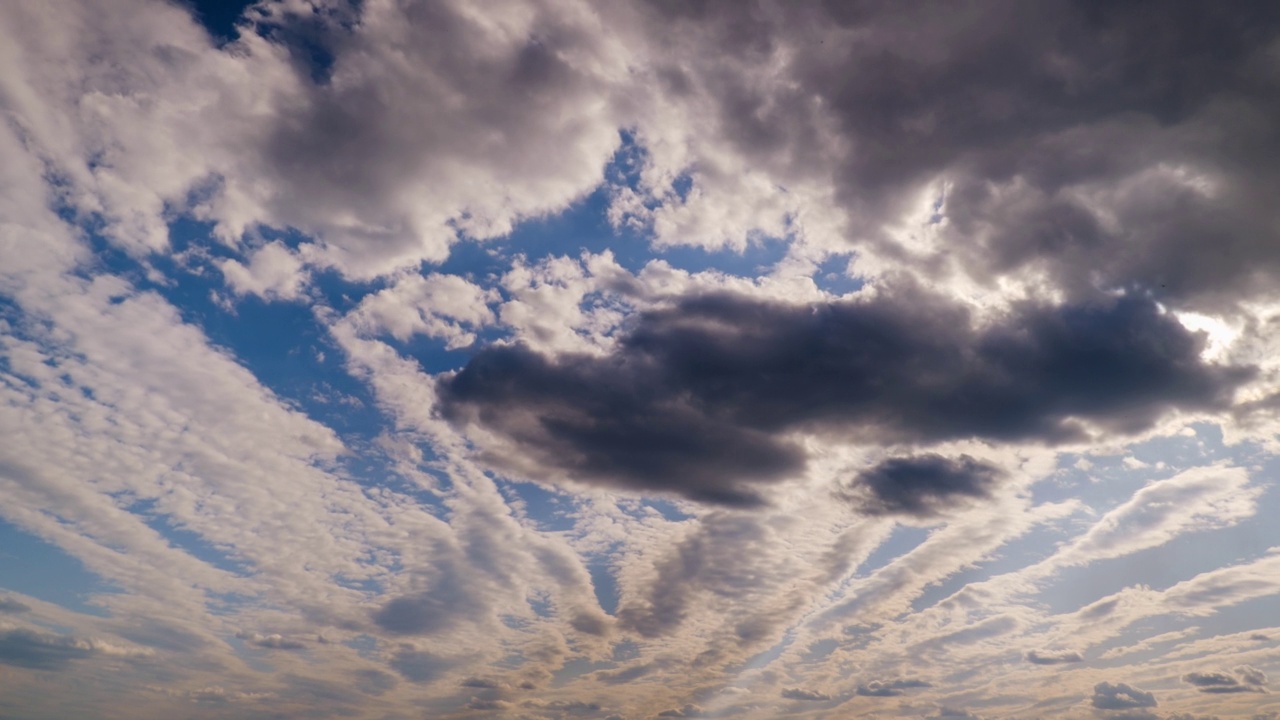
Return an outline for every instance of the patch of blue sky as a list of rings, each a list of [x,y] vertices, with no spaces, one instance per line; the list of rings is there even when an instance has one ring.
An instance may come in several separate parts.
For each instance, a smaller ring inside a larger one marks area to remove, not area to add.
[[[617,580],[613,561],[611,557],[606,555],[597,555],[588,559],[586,565],[597,601],[604,612],[610,615],[615,615],[620,603],[620,590]]]
[[[213,615],[228,617],[236,615],[245,609],[257,606],[260,602],[256,596],[237,592],[221,592],[205,591],[206,609]]]
[[[831,638],[826,638],[811,643],[800,657],[800,661],[804,663],[814,663],[823,661],[841,645],[839,640]]]
[[[621,510],[636,519],[643,519],[655,512],[667,522],[681,522],[692,519],[696,516],[686,512],[675,502],[660,498],[636,498],[622,501],[618,504]]]
[[[863,563],[857,568],[856,577],[866,577],[914,549],[924,542],[933,531],[929,528],[902,524],[898,524],[894,528],[887,539],[871,552]]]
[[[437,517],[445,517],[449,511],[442,498],[452,484],[446,473],[432,471],[429,459],[416,469],[430,475],[437,484],[435,488],[425,488],[415,479],[405,477],[394,465],[393,461],[384,454],[381,449],[370,443],[363,443],[351,448],[353,452],[342,458],[340,474],[366,488],[366,494],[385,490],[413,501],[420,506],[428,509]],[[424,456],[430,449],[423,447]]]
[[[215,545],[198,533],[174,523],[170,516],[153,512],[155,500],[145,500],[132,504],[127,510],[138,517],[149,527],[157,532],[173,547],[181,550],[207,564],[238,576],[249,577],[254,571],[251,564],[235,556],[226,550]]]
[[[667,246],[655,250],[654,257],[664,260],[674,267],[691,272],[715,271],[744,278],[756,278],[766,273],[785,257],[790,243],[789,239],[773,237],[753,232],[749,237],[745,248],[740,251],[732,248],[709,250],[698,246],[686,245]]]
[[[1129,587],[1143,585],[1159,591],[1198,575],[1262,557],[1274,543],[1270,516],[1256,515],[1233,526],[1188,531],[1158,546],[1136,551],[1120,557],[1097,560],[1085,566],[1063,568],[1042,584],[1038,599],[1052,612],[1070,612]]]
[[[0,588],[43,600],[77,612],[104,617],[109,616],[106,611],[91,602],[95,595],[117,592],[116,588],[85,568],[80,561],[60,548],[3,520],[0,520]]]
[[[559,670],[554,671],[550,685],[551,688],[560,688],[572,681],[588,673],[615,668],[615,663],[608,661],[597,661],[584,657],[576,657],[567,660]]]
[[[609,221],[608,212],[616,187],[636,189],[639,181],[638,165],[643,161],[643,151],[632,134],[622,130],[620,146],[605,169],[606,182],[561,212],[522,220],[509,235],[499,240],[479,241],[464,239],[452,247],[450,257],[436,269],[441,272],[459,275],[483,285],[492,285],[509,270],[517,257],[524,257],[527,263],[535,263],[551,257],[579,257],[586,253],[598,254],[609,250],[621,266],[636,273],[652,260],[661,259],[678,268],[693,272],[715,270],[752,279],[784,258],[789,240],[754,234],[749,238],[744,252],[733,249],[709,250],[694,246],[676,245],[659,248],[652,247],[647,231],[625,223],[616,227]],[[683,200],[691,188],[693,178],[685,173],[672,183],[676,199]]]
[[[378,641],[374,636],[366,634],[361,634],[343,642],[342,644],[356,651],[359,656],[366,659],[377,659],[377,655]]]
[[[544,594],[539,593],[528,598],[528,605],[535,615],[540,618],[545,619],[554,617],[554,609],[550,597]]]
[[[795,637],[794,630],[788,630],[781,640],[769,648],[746,659],[741,665],[733,666],[727,666],[725,670],[726,674],[737,675],[753,670],[764,668],[781,656],[783,652],[793,644]]]
[[[242,16],[245,9],[254,4],[255,0],[186,0],[182,3],[191,8],[195,19],[215,38],[223,41],[235,39],[239,34],[235,26]]]
[[[537,524],[538,530],[546,532],[566,532],[574,529],[578,518],[578,512],[572,496],[549,489],[539,484],[530,482],[513,482],[495,478],[495,483],[507,499],[523,506],[526,517]]]
[[[343,354],[331,341],[328,331],[307,303],[262,300],[253,296],[237,298],[231,312],[215,296],[227,291],[220,271],[208,261],[186,266],[168,256],[154,259],[157,268],[170,281],[165,283],[141,282],[139,286],[159,294],[179,310],[184,321],[199,327],[214,345],[224,348],[277,396],[344,436],[353,435],[372,440],[386,425],[367,386],[345,370]],[[217,244],[209,240],[210,225],[181,218],[170,224],[170,237],[178,253],[198,248],[203,252],[217,253]],[[312,279],[312,289],[323,298],[321,302],[355,304],[350,297],[352,286],[331,273],[320,273]],[[288,234],[291,243],[300,242],[300,235]]]
[[[927,588],[912,602],[912,612],[919,612],[944,600],[970,584],[980,582],[1005,573],[1015,572],[1043,560],[1055,552],[1057,543],[1067,538],[1068,534],[1060,524],[1038,526],[1023,536],[998,549],[990,558],[966,568]]]
[[[844,295],[861,290],[865,284],[865,279],[850,274],[849,267],[852,257],[852,253],[833,254],[826,258],[818,265],[812,277],[816,285],[822,290],[837,295]]]
[[[462,239],[452,247],[449,258],[436,268],[439,272],[460,275],[480,284],[489,284],[508,272],[516,258],[523,257],[530,265],[552,257],[579,257],[586,253],[597,254],[610,251],[621,266],[633,272],[643,267],[653,257],[647,237],[634,229],[612,227],[607,216],[610,199],[609,189],[601,186],[562,212],[545,216],[525,219],[517,224],[507,237],[491,240]]]

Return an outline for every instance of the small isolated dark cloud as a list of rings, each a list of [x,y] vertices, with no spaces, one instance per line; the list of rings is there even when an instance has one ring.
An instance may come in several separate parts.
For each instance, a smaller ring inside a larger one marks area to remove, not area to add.
[[[830,701],[831,695],[814,690],[808,690],[800,688],[788,688],[781,691],[781,697],[787,699],[803,701]]]
[[[864,487],[872,496],[860,503],[863,510],[872,514],[901,514],[923,517],[935,515],[960,499],[988,497],[992,487],[1003,474],[999,468],[964,455],[953,459],[934,454],[925,454],[916,456],[891,458],[859,474],[851,490],[855,493]]]
[[[1140,690],[1124,683],[1113,684],[1105,682],[1095,685],[1091,703],[1093,707],[1105,710],[1129,710],[1156,707],[1158,703],[1152,693]]]
[[[791,432],[829,433],[870,442],[928,442],[964,438],[1052,442],[1081,438],[1083,421],[1117,432],[1142,431],[1167,410],[1220,408],[1252,370],[1208,365],[1200,357],[1204,341],[1148,299],[1131,296],[1078,306],[1022,305],[994,324],[980,326],[960,305],[912,287],[884,291],[873,299],[798,306],[727,294],[687,297],[671,308],[643,313],[609,356],[570,354],[548,357],[521,345],[492,346],[478,353],[463,370],[438,382],[441,415],[458,426],[481,425],[500,440],[484,447],[486,460],[504,471],[544,479],[562,478],[640,490],[675,493],[695,500],[741,506],[762,503],[759,485],[791,477],[803,469],[808,459]],[[960,465],[918,481],[924,494],[941,492],[949,481],[962,492],[981,492],[988,470]],[[886,507],[919,508],[931,505],[884,481]]]
[[[909,690],[931,687],[930,683],[916,679],[904,679],[891,681],[874,681],[858,686],[856,690],[857,695],[869,697],[894,697],[902,695]]]
[[[1183,682],[1195,686],[1201,693],[1220,694],[1255,692],[1264,692],[1268,679],[1265,673],[1248,665],[1235,667],[1232,673],[1218,672],[1191,672],[1182,676]]]
[[[64,668],[72,661],[91,657],[96,653],[92,643],[73,637],[40,632],[19,628],[0,632],[0,663],[39,670],[56,670]]]
[[[13,614],[28,612],[31,608],[25,604],[12,598],[0,598],[0,613]]]
[[[1026,658],[1031,663],[1043,665],[1050,665],[1082,662],[1083,658],[1078,652],[1070,651],[1043,652],[1033,650],[1027,653]]]
[[[417,683],[425,683],[434,680],[451,667],[451,663],[447,660],[428,652],[405,649],[398,652],[388,664],[407,680]]]

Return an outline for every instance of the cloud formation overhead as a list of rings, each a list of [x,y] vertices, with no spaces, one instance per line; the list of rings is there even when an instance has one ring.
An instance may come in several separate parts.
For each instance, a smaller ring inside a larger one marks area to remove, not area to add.
[[[1264,2],[1022,2],[442,0],[55,0],[0,5],[0,702],[3,718],[507,718],[514,720],[673,718],[1196,719],[1280,714],[1268,680],[1280,671],[1280,539],[1269,520],[1280,511],[1280,135],[1280,6]]]

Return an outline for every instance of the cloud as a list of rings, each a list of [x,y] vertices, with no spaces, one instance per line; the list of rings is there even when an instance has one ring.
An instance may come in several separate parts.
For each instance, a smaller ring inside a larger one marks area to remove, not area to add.
[[[456,424],[479,426],[501,441],[486,444],[486,459],[510,471],[543,478],[564,474],[581,481],[682,495],[691,499],[734,505],[760,503],[758,484],[796,476],[808,460],[790,432],[841,433],[865,442],[932,441],[965,438],[1056,441],[1082,437],[1082,421],[1123,433],[1145,429],[1167,410],[1223,407],[1230,390],[1250,375],[1248,370],[1206,365],[1198,359],[1202,342],[1146,299],[1127,297],[1092,306],[1025,306],[999,323],[977,328],[965,309],[917,290],[898,291],[869,300],[811,305],[786,305],[726,294],[687,297],[671,309],[643,313],[610,356],[572,354],[547,357],[519,345],[492,346],[480,352],[458,373],[439,380],[440,411]]]
[[[1093,707],[1104,710],[1128,710],[1154,707],[1158,705],[1154,695],[1123,683],[1112,684],[1107,682],[1101,682],[1094,686],[1094,691],[1091,701]]]
[[[693,704],[687,704],[683,706],[684,707],[665,710],[658,713],[656,717],[663,718],[669,717],[674,718],[697,718],[706,717],[707,713],[700,706]]]
[[[1077,652],[1071,651],[1043,652],[1032,650],[1026,654],[1026,659],[1033,664],[1044,665],[1052,665],[1082,662],[1084,658]]]
[[[0,598],[0,613],[11,614],[15,614],[27,612],[31,610],[29,606],[17,600],[10,597]]]
[[[0,663],[41,670],[61,670],[73,661],[91,658],[100,650],[90,641],[70,636],[39,632],[23,628],[14,628],[0,631]]]
[[[254,632],[243,631],[236,634],[236,637],[244,640],[254,646],[266,649],[295,650],[305,649],[307,644],[297,640],[285,637],[277,633],[267,634],[262,634]]]
[[[831,696],[825,693],[819,691],[800,688],[786,688],[781,691],[781,697],[792,700],[818,702],[823,702],[831,700]]]
[[[442,674],[453,666],[452,662],[430,652],[408,649],[402,649],[397,651],[388,664],[407,680],[416,683],[427,683],[439,678]]]
[[[903,679],[891,681],[872,681],[865,684],[857,685],[856,694],[860,696],[875,697],[894,697],[904,695],[907,691],[931,687],[930,683],[916,679]]]
[[[952,460],[933,453],[915,456],[892,458],[858,474],[851,489],[862,487],[870,490],[871,496],[861,507],[872,514],[902,514],[924,517],[935,515],[950,506],[968,499],[989,497],[992,486],[1003,474],[999,468],[964,455]]]
[[[1267,682],[1267,677],[1265,673],[1250,666],[1242,665],[1234,669],[1233,673],[1215,672],[1193,672],[1182,675],[1182,681],[1195,687],[1199,692],[1213,694],[1225,694],[1247,692],[1266,693],[1265,686]]]

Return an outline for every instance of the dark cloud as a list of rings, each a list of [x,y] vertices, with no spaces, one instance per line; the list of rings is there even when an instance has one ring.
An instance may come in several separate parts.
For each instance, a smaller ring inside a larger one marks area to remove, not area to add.
[[[72,661],[92,657],[96,652],[91,643],[73,637],[39,632],[21,628],[0,631],[0,663],[41,670],[56,670],[64,668]]]
[[[1261,671],[1246,665],[1235,667],[1232,674],[1221,672],[1193,672],[1182,675],[1182,681],[1194,686],[1202,693],[1217,694],[1224,694],[1250,692],[1265,692],[1264,687],[1267,683],[1267,676]]]
[[[0,599],[0,613],[13,614],[28,612],[31,608],[25,604],[12,598],[6,597]]]
[[[1123,683],[1112,684],[1107,682],[1103,682],[1095,685],[1091,703],[1093,707],[1105,710],[1128,710],[1154,707],[1158,704],[1154,695]]]
[[[857,686],[856,695],[870,697],[894,697],[903,695],[909,690],[932,687],[930,683],[916,679],[904,679],[891,681],[874,681]]]
[[[372,619],[381,629],[396,635],[429,635],[452,628],[458,621],[478,618],[488,610],[488,603],[475,592],[467,574],[461,571],[457,562],[442,558],[435,565],[435,576],[425,590],[390,600],[372,614]]]
[[[1033,650],[1027,653],[1026,658],[1031,663],[1043,665],[1049,665],[1082,662],[1084,658],[1077,652],[1070,651],[1050,652],[1042,652]]]
[[[781,697],[788,699],[802,701],[823,702],[831,700],[831,695],[814,690],[810,690],[799,688],[787,688],[782,690]]]
[[[1258,2],[1236,9],[1191,1],[1106,3],[1081,0],[1032,3],[924,3],[909,9],[888,2],[802,4],[781,12],[750,14],[731,1],[700,4],[697,12],[654,2],[654,42],[703,52],[674,54],[668,62],[709,100],[721,141],[783,182],[832,177],[843,205],[851,210],[860,242],[880,243],[882,252],[928,271],[956,259],[975,277],[986,280],[1038,271],[1077,298],[1107,288],[1140,285],[1168,297],[1227,296],[1275,290],[1272,278],[1280,262],[1280,247],[1270,240],[1280,210],[1267,199],[1280,176],[1280,137],[1273,132],[1280,105],[1269,52],[1280,31],[1280,7]],[[943,251],[920,258],[877,232],[926,182],[947,181]],[[767,66],[781,82],[751,82]],[[715,178],[694,177],[711,188]]]
[[[425,683],[434,680],[450,668],[452,664],[445,659],[428,652],[404,649],[395,654],[389,665],[407,680],[417,683]]]
[[[903,514],[921,517],[932,516],[961,499],[988,497],[992,487],[1003,474],[999,468],[964,455],[952,460],[933,453],[909,457],[891,458],[858,475],[853,488],[853,499],[857,500],[856,489],[863,488],[870,491],[871,497],[860,503],[863,510],[873,514]]]
[[[366,694],[378,696],[394,688],[398,682],[393,675],[373,668],[360,670],[355,673],[357,689]]]
[[[549,358],[520,345],[490,347],[478,353],[462,371],[439,381],[440,412],[455,424],[479,424],[503,438],[506,446],[488,448],[488,460],[508,471],[547,478],[560,477],[642,490],[676,493],[692,499],[734,505],[760,503],[758,484],[791,476],[803,469],[807,457],[787,434],[798,430],[834,434],[869,442],[934,441],[975,437],[996,440],[1064,441],[1081,436],[1083,421],[1120,433],[1142,430],[1171,408],[1200,409],[1224,406],[1230,390],[1249,376],[1248,370],[1207,365],[1199,357],[1204,341],[1145,298],[1130,296],[1079,306],[1022,305],[995,323],[980,327],[962,307],[912,287],[864,301],[794,306],[723,294],[684,298],[676,307],[642,314],[609,357],[568,354]],[[928,507],[934,500],[888,495],[900,508]],[[975,493],[983,481],[952,479]],[[938,492],[939,484],[920,483],[925,495]]]

